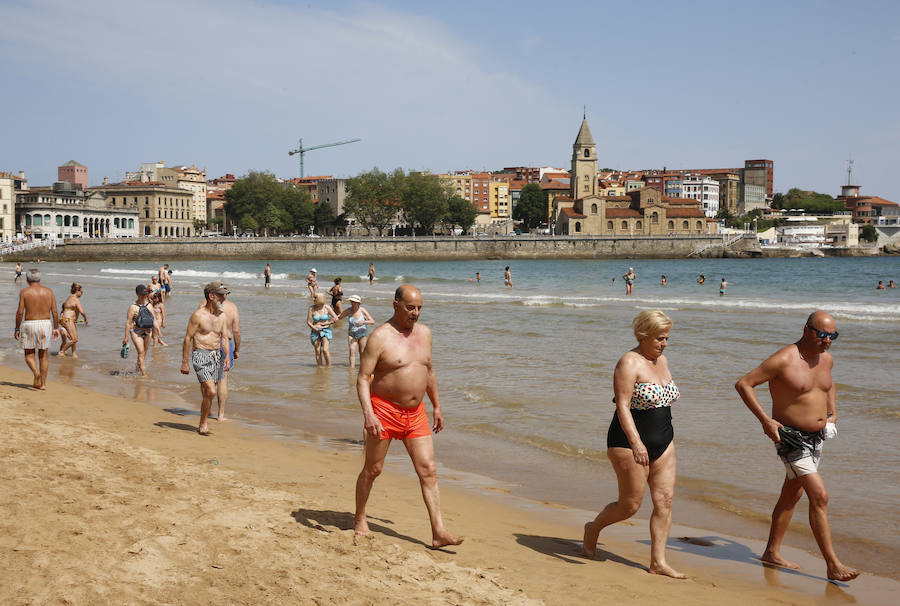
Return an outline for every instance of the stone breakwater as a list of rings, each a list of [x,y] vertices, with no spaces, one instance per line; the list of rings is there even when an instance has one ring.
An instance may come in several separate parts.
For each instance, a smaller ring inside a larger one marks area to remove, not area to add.
[[[35,249],[7,256],[4,261],[32,261],[36,259],[58,261],[106,261],[146,259],[182,260],[193,259],[257,259],[261,260],[328,259],[426,259],[430,260],[497,259],[685,258],[692,255],[705,257],[754,256],[759,254],[759,246],[751,236],[729,244],[721,237],[572,237],[527,236],[510,237],[342,238],[197,238],[163,239],[152,238],[99,240],[95,239],[70,241],[54,250]]]

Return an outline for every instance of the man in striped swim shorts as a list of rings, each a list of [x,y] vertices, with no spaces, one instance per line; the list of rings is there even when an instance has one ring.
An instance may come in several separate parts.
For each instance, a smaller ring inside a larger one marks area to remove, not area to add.
[[[41,275],[39,269],[29,269],[26,274],[27,287],[21,290],[16,314],[14,338],[22,341],[26,363],[34,375],[33,388],[42,390],[46,389],[46,382],[49,366],[49,350],[50,340],[59,340],[57,304],[52,290],[40,284]],[[34,358],[37,350],[38,359]]]
[[[222,283],[212,282],[204,287],[205,304],[199,308],[191,315],[184,340],[181,374],[189,374],[192,365],[200,384],[202,400],[200,420],[198,431],[199,435],[209,435],[208,421],[212,400],[216,395],[218,382],[223,380],[224,372],[230,369],[231,345],[225,335],[226,316],[223,310],[223,306],[228,289]]]

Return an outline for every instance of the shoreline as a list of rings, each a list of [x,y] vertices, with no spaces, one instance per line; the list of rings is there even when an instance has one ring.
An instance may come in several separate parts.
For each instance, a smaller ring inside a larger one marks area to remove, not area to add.
[[[0,478],[13,510],[5,533],[4,601],[34,599],[42,603],[66,595],[76,603],[113,599],[199,603],[317,599],[322,603],[346,602],[345,592],[363,589],[362,602],[394,603],[396,584],[422,598],[453,603],[526,603],[526,597],[551,603],[594,602],[598,594],[640,604],[672,598],[688,602],[753,603],[820,603],[824,597],[886,604],[900,583],[868,574],[845,586],[825,582],[823,560],[789,547],[786,554],[804,564],[805,573],[770,570],[754,559],[763,543],[674,525],[668,558],[693,578],[683,583],[646,574],[649,555],[647,521],[635,519],[603,531],[600,548],[606,562],[588,560],[579,555],[580,531],[586,512],[547,502],[542,503],[487,490],[475,495],[464,474],[440,468],[448,528],[469,538],[454,554],[424,550],[421,541],[428,538],[427,518],[408,460],[397,445],[371,497],[374,540],[358,541],[352,535],[352,486],[359,467],[359,454],[323,437],[313,446],[299,444],[289,435],[276,438],[241,422],[213,424],[213,438],[197,437],[194,416],[179,416],[154,404],[103,395],[85,388],[50,381],[47,393],[24,388],[30,373],[9,367],[10,358],[1,365],[0,402],[6,434],[3,441],[8,471]],[[310,570],[309,558],[320,558],[327,572]],[[297,569],[297,550],[314,550]],[[434,572],[410,579],[411,570],[428,567]],[[69,496],[61,503],[50,498],[57,492]],[[55,464],[34,464],[56,454]],[[184,536],[165,529],[178,524]],[[195,521],[192,512],[200,509],[205,517]]]

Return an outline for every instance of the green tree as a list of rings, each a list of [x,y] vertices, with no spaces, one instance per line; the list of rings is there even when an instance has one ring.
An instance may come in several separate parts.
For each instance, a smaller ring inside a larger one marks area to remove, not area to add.
[[[336,217],[333,209],[330,204],[321,201],[315,205],[313,217],[313,224],[317,233],[331,235],[336,227]]]
[[[441,221],[446,217],[448,210],[448,193],[446,187],[437,176],[419,172],[410,172],[404,180],[400,190],[400,195],[404,215],[411,224],[418,224],[425,235],[433,234],[435,224]]]
[[[477,211],[471,202],[457,195],[452,195],[448,201],[448,209],[446,217],[446,222],[450,224],[451,230],[455,226],[459,226],[464,232],[468,231],[475,222],[477,215]]]
[[[773,196],[773,205],[772,203],[773,208],[782,209],[784,208],[784,195],[780,192],[776,192]]]
[[[238,227],[246,231],[256,231],[262,229],[266,236],[270,233],[281,233],[300,229],[311,221],[313,211],[311,200],[307,192],[282,183],[271,173],[252,171],[245,176],[235,181],[234,185],[225,193],[227,214]]]
[[[542,190],[538,184],[531,183],[524,186],[521,192],[519,200],[514,210],[513,215],[514,220],[522,221],[529,230],[539,226],[543,222],[547,221],[548,209],[548,201],[546,193]]]
[[[798,188],[792,188],[783,196],[780,208],[789,209],[801,209],[811,212],[822,212],[822,213],[846,210],[842,202],[836,200],[828,194],[824,194],[812,191],[805,191]]]
[[[194,219],[193,223],[193,227],[195,235],[200,235],[206,227],[206,223],[199,219]]]
[[[369,171],[363,172],[347,181],[347,196],[344,202],[344,214],[353,218],[370,233],[372,229],[377,229],[380,236],[384,231],[395,219],[400,210],[400,185],[405,176],[403,170],[398,168],[389,174],[381,171],[376,167]]]
[[[716,215],[716,219],[725,220],[726,224],[734,218],[732,214],[729,210],[726,205],[721,205]]]
[[[871,223],[863,226],[860,230],[859,234],[859,238],[868,242],[874,242],[878,240],[878,233],[875,227]]]

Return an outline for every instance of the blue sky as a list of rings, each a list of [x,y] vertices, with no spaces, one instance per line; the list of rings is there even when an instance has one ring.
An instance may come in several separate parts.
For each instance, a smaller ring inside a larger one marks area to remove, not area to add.
[[[746,159],[765,158],[775,160],[775,190],[804,187],[836,195],[845,179],[847,155],[853,155],[855,180],[868,193],[900,202],[900,181],[893,178],[900,155],[900,2],[826,2],[530,2],[295,2],[288,0],[159,0],[149,3],[97,0],[0,0],[4,26],[0,28],[0,107],[4,120],[0,142],[0,171],[24,170],[33,186],[55,181],[57,166],[73,158],[88,166],[92,185],[152,161],[205,166],[210,177],[267,169],[282,177],[298,176],[297,159],[287,155],[301,136],[307,146],[358,137],[361,142],[306,153],[306,173],[350,176],[372,167],[433,170],[494,169],[517,165],[567,165],[585,104],[601,165],[623,169],[737,167]]]

